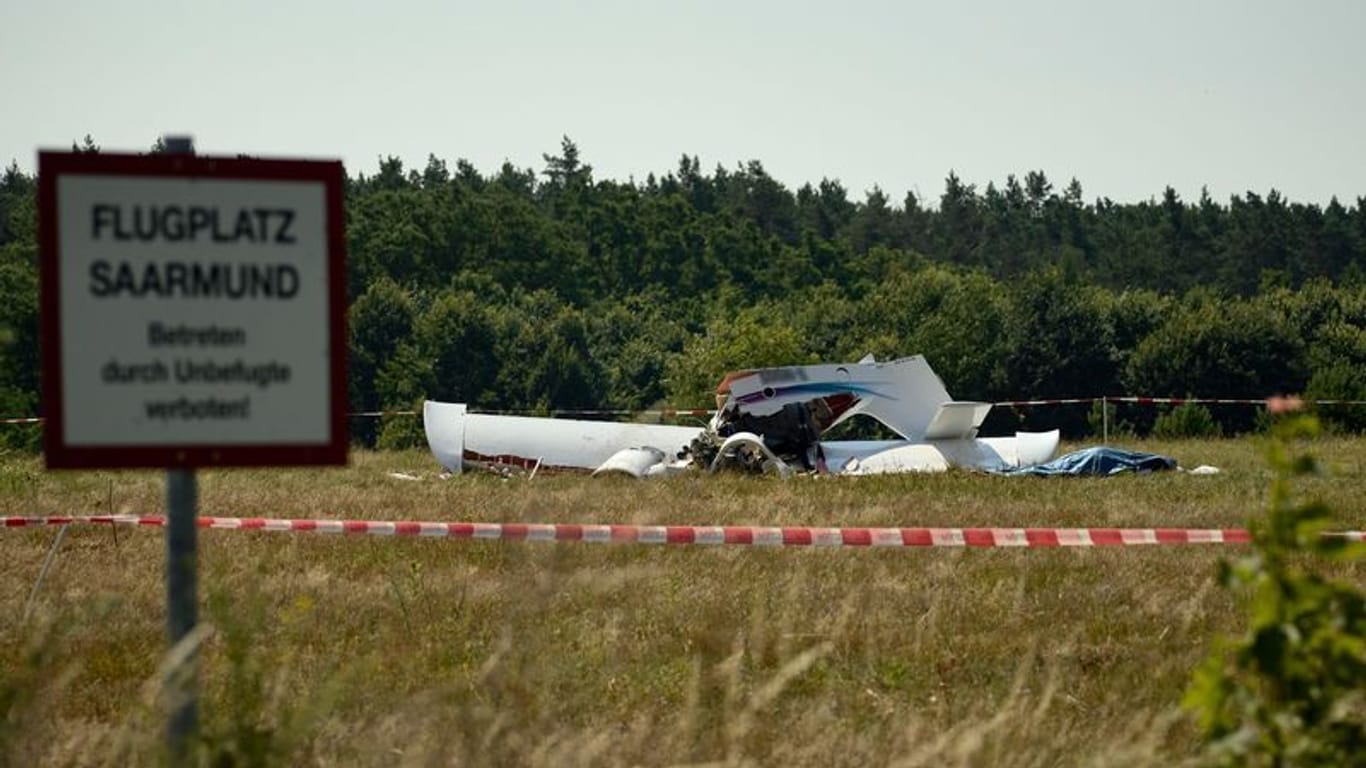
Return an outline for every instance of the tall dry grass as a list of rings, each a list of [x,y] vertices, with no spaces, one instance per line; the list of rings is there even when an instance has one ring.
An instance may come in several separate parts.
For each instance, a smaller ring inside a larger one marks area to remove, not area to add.
[[[277,765],[1166,765],[1189,759],[1195,733],[1176,706],[1189,675],[1214,635],[1238,622],[1232,598],[1213,584],[1219,547],[1082,550],[812,550],[509,543],[205,531],[201,532],[202,708],[204,762]],[[358,453],[345,470],[201,472],[202,515],[439,520],[795,525],[1238,526],[1262,507],[1269,479],[1254,442],[1229,440],[1141,446],[1226,470],[1214,478],[1168,475],[1097,480],[1002,478],[968,474],[852,479],[679,478],[661,483],[572,477],[502,478],[476,474],[441,481],[427,455]],[[72,528],[25,622],[29,593],[56,530],[15,530],[0,534],[0,715],[0,765],[149,764],[160,759],[159,675],[163,643],[162,537],[153,530]],[[31,459],[0,460],[0,515],[160,513],[163,489],[158,473],[46,473]],[[1348,526],[1366,528],[1361,442],[1338,439],[1318,446],[1337,470],[1305,488],[1330,502]],[[1360,566],[1343,566],[1347,577],[1366,582]]]

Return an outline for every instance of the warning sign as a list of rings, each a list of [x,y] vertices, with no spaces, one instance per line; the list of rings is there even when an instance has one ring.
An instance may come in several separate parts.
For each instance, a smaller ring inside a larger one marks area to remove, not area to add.
[[[341,163],[172,156],[40,153],[39,208],[47,464],[51,467],[177,467],[243,465],[342,464],[346,459],[343,207]]]

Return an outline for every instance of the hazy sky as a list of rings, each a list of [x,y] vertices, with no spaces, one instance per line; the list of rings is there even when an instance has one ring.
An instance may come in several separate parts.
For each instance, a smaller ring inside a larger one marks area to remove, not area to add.
[[[876,183],[897,202],[910,189],[937,200],[948,170],[979,186],[1041,168],[1059,189],[1075,175],[1088,197],[1131,201],[1158,196],[1168,183],[1189,200],[1206,184],[1216,198],[1275,187],[1294,200],[1323,203],[1335,194],[1346,204],[1366,193],[1366,2],[1277,0],[1006,2],[776,0],[715,2],[354,2],[330,1],[195,3],[126,0],[82,3],[0,0],[0,162],[32,170],[37,147],[64,147],[88,133],[107,150],[145,150],[163,132],[191,132],[200,152],[341,158],[350,172],[374,173],[383,154],[422,167],[429,153],[493,173],[504,160],[539,171],[567,133],[601,180],[673,171],[681,154],[698,155],[705,170],[756,159],[788,187],[836,177],[859,199]]]

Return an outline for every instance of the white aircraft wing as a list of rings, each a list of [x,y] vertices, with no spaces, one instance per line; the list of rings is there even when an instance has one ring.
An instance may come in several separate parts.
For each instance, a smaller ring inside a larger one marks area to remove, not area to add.
[[[429,444],[438,461],[451,472],[459,472],[465,462],[509,464],[529,468],[595,470],[625,448],[654,448],[668,459],[673,459],[704,429],[696,427],[571,420],[470,413],[465,405],[427,401],[424,406],[424,422]]]

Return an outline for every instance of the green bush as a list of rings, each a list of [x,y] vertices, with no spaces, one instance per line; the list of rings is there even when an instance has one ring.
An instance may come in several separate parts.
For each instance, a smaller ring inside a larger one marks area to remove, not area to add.
[[[1366,400],[1366,366],[1348,364],[1344,363],[1316,370],[1305,390],[1306,400]],[[1352,404],[1321,405],[1316,410],[1327,426],[1333,429],[1360,433],[1366,430],[1366,405]]]
[[[422,416],[422,401],[418,400],[412,408],[415,413],[387,413],[381,417],[381,424],[376,447],[381,450],[402,450],[427,447]]]
[[[42,433],[42,424],[35,424],[12,423],[0,425],[0,454],[10,449],[26,453],[36,453],[41,449]],[[0,386],[0,418],[11,417],[27,417],[35,413],[37,398],[36,394],[25,393],[12,388]]]
[[[1269,458],[1275,472],[1269,514],[1251,522],[1254,552],[1236,563],[1221,562],[1220,577],[1225,586],[1238,591],[1245,598],[1249,624],[1242,636],[1218,640],[1208,660],[1197,669],[1184,701],[1197,715],[1205,744],[1205,757],[1215,764],[1245,766],[1328,766],[1361,765],[1366,746],[1366,596],[1353,585],[1333,580],[1320,573],[1326,561],[1361,558],[1363,545],[1324,534],[1331,524],[1330,511],[1320,502],[1295,500],[1291,487],[1292,478],[1316,471],[1312,456],[1294,453],[1293,442],[1318,435],[1318,422],[1310,417],[1298,417],[1275,424]]]
[[[1262,398],[1273,392],[1302,391],[1308,377],[1302,341],[1288,322],[1264,304],[1234,299],[1223,299],[1208,293],[1195,292],[1185,298],[1160,326],[1142,340],[1128,358],[1123,385],[1131,393],[1161,397],[1184,392],[1231,398]],[[1229,408],[1220,413],[1221,426],[1227,431],[1246,431],[1254,425],[1254,412]]]
[[[1222,433],[1221,428],[1208,409],[1198,404],[1187,402],[1159,415],[1155,420],[1152,432],[1153,436],[1162,439],[1219,437]]]
[[[1086,416],[1087,424],[1093,437],[1109,440],[1131,438],[1136,435],[1136,431],[1131,423],[1127,420],[1121,420],[1118,416],[1116,403],[1095,401]]]

